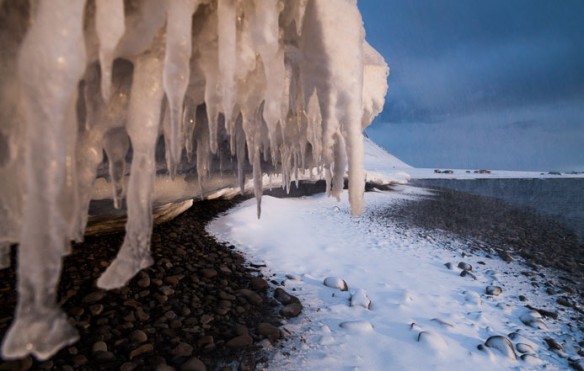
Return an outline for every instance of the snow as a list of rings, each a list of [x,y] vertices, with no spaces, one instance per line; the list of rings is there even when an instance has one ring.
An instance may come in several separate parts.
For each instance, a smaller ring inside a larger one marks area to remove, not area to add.
[[[517,273],[528,269],[519,261],[508,263],[481,253],[469,253],[468,242],[440,232],[428,232],[405,226],[392,225],[375,217],[377,212],[398,203],[431,195],[431,191],[400,184],[391,192],[370,192],[365,194],[366,211],[360,218],[352,217],[345,191],[340,202],[323,194],[295,199],[280,199],[264,196],[262,204],[264,218],[256,219],[254,201],[246,201],[213,221],[207,229],[219,239],[234,245],[252,262],[267,264],[262,273],[280,283],[287,292],[297,296],[305,308],[298,318],[288,320],[283,326],[290,335],[280,348],[270,348],[268,369],[355,369],[372,370],[395,369],[411,370],[424,369],[449,370],[540,369],[560,370],[568,368],[568,357],[580,359],[571,345],[578,343],[570,318],[575,313],[572,308],[561,311],[558,319],[544,318],[526,307],[517,297],[524,294],[532,307],[558,310],[558,306],[542,284],[536,288],[530,278]],[[414,170],[367,141],[366,152],[373,167],[388,179],[394,178],[396,169]],[[566,355],[549,349],[544,339],[548,337],[556,338],[571,350]],[[488,295],[486,289],[492,285],[503,289],[499,295]],[[460,267],[472,270],[473,276],[461,277]],[[553,273],[542,270],[548,277]]]

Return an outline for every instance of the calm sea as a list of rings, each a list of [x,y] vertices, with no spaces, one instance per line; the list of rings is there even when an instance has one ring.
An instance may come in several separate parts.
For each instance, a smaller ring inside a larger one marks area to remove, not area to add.
[[[580,178],[566,179],[486,179],[464,180],[436,179],[420,179],[411,181],[411,184],[442,187],[481,196],[491,197],[501,199],[515,206],[528,207],[538,212],[554,218],[575,232],[583,244],[584,242],[584,179]]]

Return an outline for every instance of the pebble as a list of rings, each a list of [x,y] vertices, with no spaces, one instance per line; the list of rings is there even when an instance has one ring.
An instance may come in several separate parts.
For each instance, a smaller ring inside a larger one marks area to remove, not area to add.
[[[464,262],[459,262],[457,266],[459,268],[463,270],[464,271],[472,271],[473,269],[472,265],[468,263]]]
[[[517,358],[516,354],[514,350],[513,345],[509,339],[503,336],[497,335],[489,337],[486,341],[484,345],[492,349],[496,349],[499,353],[508,358],[514,360]]]
[[[208,268],[207,268],[201,271],[202,276],[206,278],[213,278],[218,275],[218,272],[216,270]]]
[[[133,342],[138,343],[142,343],[148,340],[148,336],[144,331],[140,330],[134,330],[130,336],[130,340]]]
[[[92,347],[92,350],[94,353],[99,352],[107,352],[108,350],[107,344],[103,341],[98,341],[94,343]]]
[[[207,367],[205,365],[199,358],[193,357],[183,364],[180,368],[181,371],[207,371]]]
[[[469,271],[465,270],[463,270],[460,274],[461,277],[465,277],[467,276],[473,279],[473,280],[477,280],[477,278],[474,274]]]
[[[286,305],[293,303],[298,303],[300,302],[298,298],[288,293],[284,290],[281,288],[277,288],[274,292],[274,298],[281,303],[281,304]]]
[[[281,337],[281,333],[279,329],[277,327],[265,322],[261,323],[258,327],[258,333],[267,338],[271,341],[273,342],[277,340]]]
[[[337,277],[328,277],[324,279],[323,284],[328,287],[340,289],[342,291],[348,291],[348,286],[345,280],[342,279]]]
[[[187,343],[181,342],[172,350],[172,354],[179,357],[190,357],[193,351],[193,347]]]
[[[252,288],[256,290],[265,290],[269,288],[269,285],[267,281],[260,277],[252,277],[250,281]]]
[[[136,348],[130,352],[130,359],[132,359],[136,357],[145,353],[152,352],[154,348],[152,343],[146,343]]]
[[[105,291],[96,291],[89,294],[82,299],[82,303],[90,304],[101,300],[105,297],[106,293]]]
[[[498,286],[487,286],[485,291],[487,295],[498,296],[502,293],[502,288]]]
[[[361,289],[359,289],[353,294],[352,295],[350,301],[350,305],[353,307],[359,306],[369,310],[371,307],[371,301],[368,296],[365,290]]]
[[[445,263],[444,265],[447,269],[452,270],[453,268],[453,264],[450,262]]]
[[[95,359],[99,362],[108,362],[116,359],[115,355],[112,352],[106,351],[102,352],[96,352],[95,355]]]
[[[300,314],[303,308],[301,304],[298,302],[293,302],[293,303],[286,305],[281,309],[280,314],[285,317],[287,318],[291,318],[296,317]]]
[[[535,350],[531,345],[523,343],[517,343],[515,347],[518,352],[521,353],[534,353],[535,351]]]
[[[545,330],[548,328],[547,327],[541,318],[541,314],[535,310],[531,310],[531,311],[525,313],[519,317],[520,321],[524,323],[526,325],[533,328],[538,329]]]
[[[228,341],[225,345],[229,348],[236,348],[234,349],[246,347],[252,344],[253,340],[250,335],[244,334],[245,335],[240,335],[235,337]]]
[[[563,346],[558,342],[554,339],[549,337],[544,339],[549,348],[549,349],[563,351]]]
[[[142,288],[147,288],[150,286],[151,282],[150,278],[148,275],[144,275],[139,281],[138,279],[137,285]]]
[[[90,306],[90,311],[92,315],[97,316],[103,312],[104,306],[101,304],[97,304]]]

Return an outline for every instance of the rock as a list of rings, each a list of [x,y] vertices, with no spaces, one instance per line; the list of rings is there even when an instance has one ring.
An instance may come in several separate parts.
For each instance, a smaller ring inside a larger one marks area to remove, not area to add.
[[[368,296],[365,290],[361,289],[358,289],[351,297],[350,301],[350,305],[353,307],[359,306],[365,308],[369,310],[371,306],[371,301]]]
[[[520,295],[518,296],[519,300],[523,302],[528,301],[527,297],[524,296],[524,295]]]
[[[287,318],[291,318],[296,317],[300,314],[303,308],[301,304],[298,302],[294,302],[292,303],[287,305],[282,308],[280,312],[281,315]]]
[[[509,263],[513,261],[514,259],[509,253],[505,252],[499,252],[499,256],[506,262]]]
[[[187,343],[181,342],[172,350],[172,354],[179,357],[190,357],[193,351],[193,347]]]
[[[277,327],[265,322],[261,323],[258,327],[258,333],[267,338],[271,341],[273,342],[279,339],[281,335],[280,331]]]
[[[214,339],[213,336],[209,335],[201,337],[197,341],[197,345],[203,347],[207,345],[212,344],[214,343]]]
[[[238,335],[249,335],[249,329],[245,326],[240,324],[236,324],[235,327],[235,333]]]
[[[111,352],[107,351],[102,351],[100,352],[96,352],[95,355],[95,359],[99,362],[107,362],[112,361],[116,359],[115,355]]]
[[[234,348],[234,349],[246,347],[252,344],[253,343],[253,339],[248,335],[240,335],[233,338],[226,343],[226,347],[230,348]]]
[[[532,354],[524,354],[520,357],[522,361],[523,361],[528,365],[533,366],[540,365],[542,362],[538,357]]]
[[[471,291],[465,293],[465,302],[479,306],[482,305],[482,300],[480,296],[477,292]]]
[[[177,276],[169,276],[164,278],[164,282],[172,286],[175,286],[179,284],[180,282],[180,278]]]
[[[129,358],[132,359],[136,357],[145,353],[152,352],[154,348],[152,343],[146,343],[136,348],[130,352],[130,354]]]
[[[444,265],[447,269],[452,270],[453,268],[453,264],[450,262],[445,263]]]
[[[545,338],[544,340],[548,346],[550,350],[556,350],[563,351],[563,346],[558,342],[555,339],[551,338],[547,337],[549,338]]]
[[[280,302],[281,304],[286,305],[293,303],[300,303],[299,299],[295,296],[291,295],[281,288],[277,288],[274,292],[274,298]]]
[[[262,297],[260,295],[253,291],[248,289],[241,289],[237,291],[238,294],[244,297],[250,304],[257,305],[261,304],[263,301]]]
[[[286,278],[293,281],[298,281],[298,282],[302,281],[302,277],[296,274],[293,274],[289,273],[285,275]]]
[[[572,307],[574,306],[572,302],[570,302],[570,300],[564,297],[561,297],[556,300],[556,301],[558,304],[566,307]]]
[[[342,322],[338,325],[342,328],[350,331],[361,332],[368,332],[373,330],[373,325],[368,321],[360,320],[356,320],[358,321],[348,321]]]
[[[107,352],[108,348],[106,343],[103,341],[98,341],[94,343],[92,347],[92,352],[96,353],[97,352]]]
[[[150,278],[148,275],[144,275],[140,280],[138,280],[136,284],[140,287],[143,288],[147,288],[150,286],[151,282]]]
[[[517,358],[516,354],[514,350],[513,345],[510,340],[503,336],[495,335],[497,336],[492,336],[487,339],[484,345],[490,348],[497,350],[499,353],[508,358],[514,360]]]
[[[473,269],[471,264],[464,262],[459,262],[457,266],[459,268],[463,270],[464,271],[472,271],[472,269]]]
[[[84,365],[87,364],[88,360],[86,356],[82,354],[78,354],[73,357],[74,368],[75,367],[79,367]]]
[[[207,371],[207,367],[205,365],[199,358],[193,357],[183,364],[180,368],[181,371]]]
[[[106,292],[102,290],[98,291],[96,291],[89,294],[82,299],[82,303],[89,304],[97,302],[101,300],[106,296]]]
[[[217,276],[218,274],[218,272],[216,270],[208,268],[201,270],[201,272],[202,276],[206,278],[213,278]]]
[[[477,280],[477,278],[474,274],[469,271],[465,270],[463,270],[460,274],[461,277],[467,277],[467,276],[473,279],[473,280]]]
[[[502,293],[502,288],[498,286],[487,286],[485,291],[487,295],[498,296]]]
[[[263,278],[259,277],[252,277],[250,281],[252,288],[256,290],[265,290],[269,288],[269,284]]]
[[[324,279],[323,284],[328,287],[340,289],[342,291],[348,291],[348,286],[346,282],[342,279],[337,277],[328,277]]]
[[[104,306],[101,304],[90,305],[90,311],[93,316],[97,316],[103,312]]]
[[[541,314],[538,311],[532,310],[526,313],[525,313],[518,318],[526,325],[530,327],[538,329],[545,330],[547,329],[547,327],[541,318]]]
[[[579,371],[584,371],[584,358],[577,360],[570,361],[570,365],[574,370]]]
[[[144,331],[140,330],[134,330],[130,336],[130,340],[133,342],[138,343],[142,343],[148,340],[148,336]]]
[[[448,348],[448,344],[444,338],[439,334],[435,332],[429,331],[422,331],[418,334],[417,341],[420,343],[436,351],[443,351]]]
[[[530,345],[525,343],[518,343],[515,345],[515,349],[520,353],[535,353],[535,349]]]

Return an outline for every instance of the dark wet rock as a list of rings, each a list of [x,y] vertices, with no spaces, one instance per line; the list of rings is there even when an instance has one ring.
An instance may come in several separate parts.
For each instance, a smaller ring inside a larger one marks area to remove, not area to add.
[[[252,344],[253,343],[253,339],[251,336],[247,335],[240,335],[235,337],[228,341],[225,345],[229,348],[241,348],[246,347]]]
[[[193,351],[193,347],[186,343],[182,342],[178,344],[177,344],[175,348],[173,349],[171,353],[176,356],[181,357],[190,357]]]
[[[472,271],[473,269],[472,265],[468,263],[464,262],[459,262],[457,266],[459,268],[463,270],[464,271]]]
[[[256,290],[265,290],[269,288],[269,285],[267,281],[260,277],[253,277],[250,282],[253,289]]]
[[[258,327],[258,333],[267,338],[271,341],[273,342],[277,340],[281,337],[281,333],[279,329],[275,326],[271,324],[267,323],[263,322],[265,323],[261,323]]]
[[[447,269],[452,270],[453,268],[453,264],[450,262],[445,263],[444,265]]]
[[[134,330],[130,336],[130,340],[133,342],[138,343],[142,343],[148,340],[148,336],[144,331],[140,330]]]
[[[502,288],[498,286],[487,286],[485,291],[487,295],[498,296],[501,294],[502,294]]]
[[[281,309],[280,314],[285,317],[290,318],[297,317],[301,312],[303,308],[301,304],[298,302],[294,302],[285,306]]]
[[[300,303],[299,299],[296,297],[286,292],[284,289],[280,288],[276,288],[274,292],[274,298],[279,302],[284,305],[287,305],[293,303]]]
[[[216,277],[218,273],[217,271],[213,269],[207,268],[208,269],[203,269],[202,272],[201,271],[203,277],[208,278],[212,278]]]
[[[147,343],[142,345],[141,345],[134,349],[130,352],[130,359],[132,359],[146,353],[152,352],[154,348],[152,343]]]
[[[92,350],[94,353],[99,352],[106,352],[108,349],[107,344],[103,341],[97,341],[99,342],[95,342],[92,347]]]
[[[469,271],[465,270],[463,270],[460,274],[461,277],[468,277],[474,280],[477,280],[477,278],[474,274]]]
[[[568,299],[564,297],[561,297],[556,300],[556,302],[559,304],[566,307],[574,307],[574,304]]]
[[[563,347],[559,342],[552,338],[548,338],[550,337],[544,339],[550,350],[556,350],[563,351],[564,348]]]
[[[497,336],[492,336],[487,339],[484,346],[497,350],[501,354],[510,359],[516,360],[517,356],[514,350],[513,345],[509,339],[503,336],[495,335]]]
[[[527,297],[526,297],[523,295],[519,295],[518,297],[520,301],[524,302],[528,301]]]
[[[101,300],[106,296],[106,292],[101,290],[99,291],[95,291],[83,297],[82,302],[88,304],[97,302]]]
[[[180,367],[180,371],[207,371],[207,367],[206,366],[199,358],[193,357],[186,362],[182,365]]]

